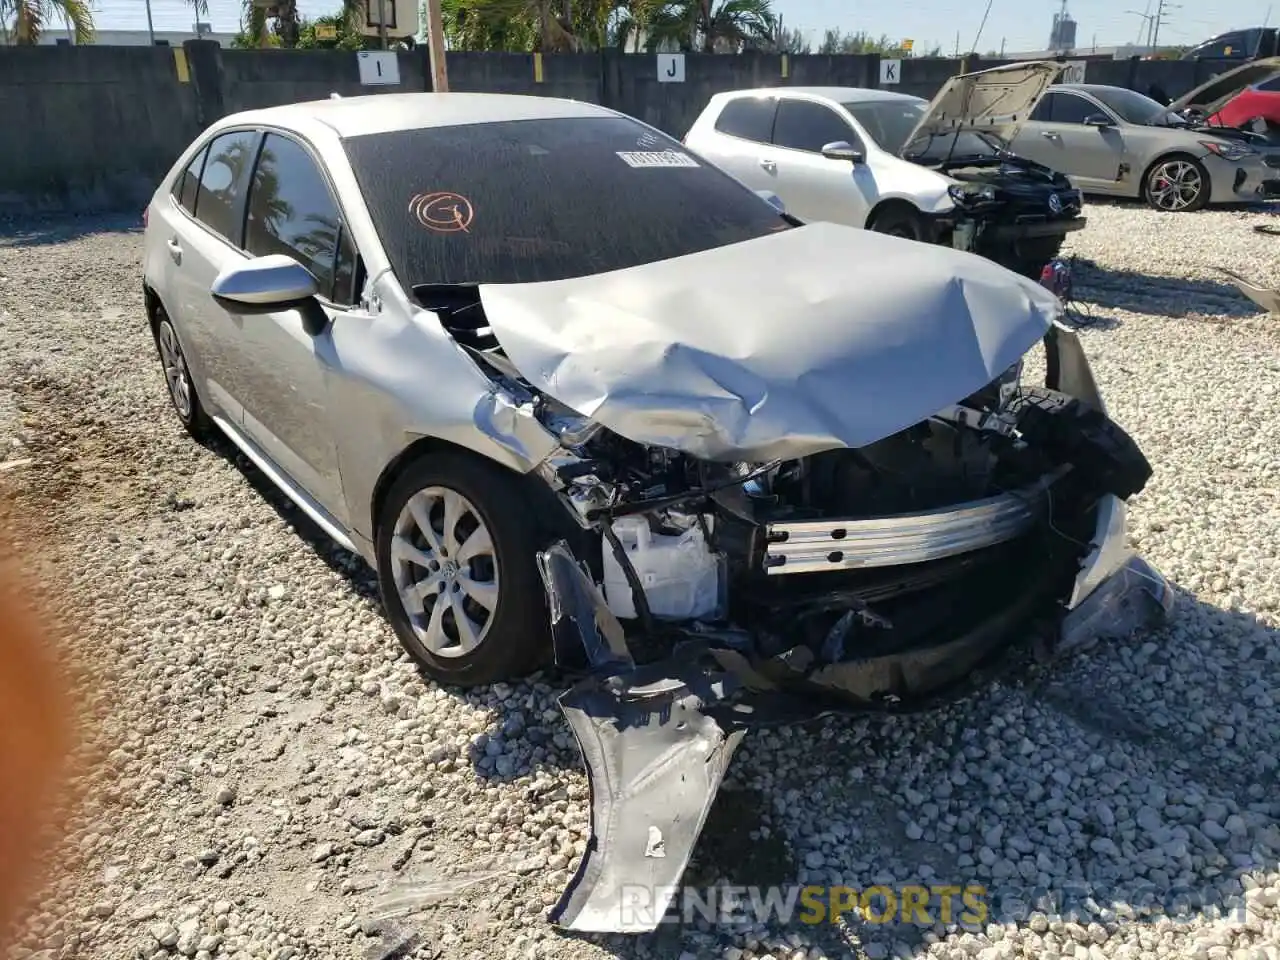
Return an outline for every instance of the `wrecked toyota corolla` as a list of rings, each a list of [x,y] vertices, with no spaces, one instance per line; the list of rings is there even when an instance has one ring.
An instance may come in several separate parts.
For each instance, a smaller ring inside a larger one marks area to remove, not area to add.
[[[591,777],[593,838],[552,920],[575,930],[643,930],[658,923],[667,902],[660,894],[641,915],[620,904],[627,883],[673,894],[736,745],[749,727],[846,710],[909,708],[960,689],[975,669],[1024,641],[1067,651],[1164,615],[1173,596],[1157,573],[1125,549],[1125,501],[1145,485],[1151,468],[1130,438],[1108,416],[1076,336],[1059,322],[1060,302],[1039,285],[972,254],[826,223],[800,224],[654,129],[594,105],[527,97],[412,94],[325,101],[230,116],[211,127],[177,162],[147,209],[145,303],[177,414],[194,435],[217,427],[332,538],[375,565],[389,618],[404,646],[435,680],[462,686],[518,676],[554,656],[580,676],[561,700]],[[1047,375],[1035,384],[1023,365],[1041,350]]]
[[[1018,640],[1034,638],[1059,653],[1166,614],[1172,595],[1155,570],[1124,550],[1125,500],[1143,488],[1151,468],[1132,440],[1108,416],[1076,336],[1057,321],[1059,302],[1040,287],[973,256],[818,223],[745,244],[612,274],[548,284],[479,290],[491,331],[494,379],[561,436],[561,449],[537,466],[581,531],[538,553],[560,662],[593,671],[560,700],[587,762],[593,797],[593,837],[577,875],[553,913],[554,921],[577,930],[643,929],[661,917],[618,902],[627,884],[670,891],[681,875],[730,757],[746,728],[845,710],[909,707],[954,689],[979,665]],[[1045,351],[1047,382],[1041,387],[1023,377],[1024,355],[1039,343]]]

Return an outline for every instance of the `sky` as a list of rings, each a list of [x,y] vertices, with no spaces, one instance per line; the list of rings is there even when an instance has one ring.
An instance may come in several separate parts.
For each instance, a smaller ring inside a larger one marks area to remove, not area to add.
[[[978,42],[974,44],[986,5],[985,0],[896,0],[892,3],[865,5],[844,0],[773,0],[774,10],[783,16],[784,26],[802,30],[816,46],[825,29],[838,27],[847,31],[864,30],[874,36],[914,39],[917,52],[939,45],[949,56],[956,45],[956,34],[959,30],[961,52],[999,50],[1003,39],[1009,52],[1045,50],[1054,15],[1060,8],[1061,0],[991,0],[990,12]],[[1159,36],[1160,43],[1191,44],[1227,30],[1280,22],[1280,0],[1257,0],[1175,0],[1167,2]],[[1146,35],[1141,13],[1154,13],[1158,0],[1068,0],[1068,13],[1077,23],[1077,50],[1094,44],[1107,47],[1137,42],[1140,30]]]
[[[948,55],[953,51],[959,30],[961,52],[999,50],[1003,41],[1009,53],[1045,49],[1054,15],[1062,0],[991,0],[990,13],[975,45],[985,6],[984,0],[897,0],[889,4],[864,5],[846,0],[772,0],[786,27],[802,30],[816,47],[827,27],[914,40],[918,52],[939,44]],[[1190,44],[1230,29],[1280,23],[1280,0],[1251,0],[1177,0],[1167,3],[1159,40],[1172,44]],[[1152,12],[1158,0],[1068,0],[1068,12],[1077,22],[1077,47],[1110,46],[1136,42],[1145,28],[1141,13]],[[92,0],[98,29],[146,30],[146,0]],[[156,30],[190,31],[193,18],[191,5],[181,0],[151,0]],[[216,32],[235,32],[238,28],[241,0],[209,0],[209,18]],[[334,12],[340,6],[336,0],[299,0],[304,17]]]

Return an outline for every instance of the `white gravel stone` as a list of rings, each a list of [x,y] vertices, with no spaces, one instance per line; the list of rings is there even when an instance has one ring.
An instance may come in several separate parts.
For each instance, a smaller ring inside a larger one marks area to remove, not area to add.
[[[17,224],[36,244],[0,238],[0,460],[32,460],[0,474],[0,485],[16,497],[19,543],[53,609],[75,611],[72,657],[83,669],[88,755],[102,758],[66,843],[75,871],[56,878],[22,938],[29,956],[56,958],[345,958],[366,953],[377,898],[463,873],[490,877],[398,920],[441,958],[723,956],[731,958],[912,955],[942,958],[1280,958],[1280,898],[1280,464],[1280,320],[1262,317],[1212,268],[1223,264],[1261,282],[1280,286],[1280,241],[1251,231],[1268,217],[1250,210],[1162,216],[1132,205],[1089,204],[1090,224],[1066,248],[1095,265],[1077,264],[1077,293],[1102,322],[1081,332],[1110,411],[1142,444],[1156,475],[1130,506],[1131,540],[1183,593],[1179,620],[1159,632],[1102,644],[1069,662],[1031,671],[1028,683],[993,683],[962,703],[909,717],[844,719],[748,734],[704,834],[729,841],[698,847],[690,874],[742,885],[781,882],[987,885],[991,913],[979,928],[960,922],[961,898],[948,926],[870,925],[846,914],[840,927],[785,929],[764,922],[716,931],[693,924],[644,938],[560,938],[544,919],[585,848],[589,807],[585,778],[547,677],[461,694],[425,683],[401,653],[379,611],[369,570],[309,532],[281,496],[263,495],[225,443],[210,450],[188,441],[171,413],[141,310],[139,234],[119,217]],[[1176,918],[1139,917],[1144,905],[1178,887],[1187,894]],[[1066,898],[1075,915],[1047,915],[1032,893],[1045,887]]]

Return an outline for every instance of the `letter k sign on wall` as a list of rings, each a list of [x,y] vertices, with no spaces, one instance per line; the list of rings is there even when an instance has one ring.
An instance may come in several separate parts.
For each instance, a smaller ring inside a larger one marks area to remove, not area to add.
[[[681,53],[656,55],[657,67],[657,78],[659,82],[685,82],[685,56]]]
[[[898,85],[901,81],[901,65],[902,61],[898,59],[890,60],[882,59],[880,62],[880,83],[882,86],[889,85]]]

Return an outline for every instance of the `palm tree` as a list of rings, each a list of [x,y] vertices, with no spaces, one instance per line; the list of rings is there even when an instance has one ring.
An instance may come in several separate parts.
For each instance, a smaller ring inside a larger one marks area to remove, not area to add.
[[[545,52],[577,52],[583,46],[573,30],[573,0],[441,0],[440,13],[444,22],[444,34],[453,50],[537,50]]]
[[[670,45],[682,50],[700,49],[704,53],[736,51],[747,45],[766,47],[772,44],[776,19],[768,0],[678,0],[664,6],[656,15],[649,30],[648,45],[651,50]]]
[[[15,43],[21,45],[35,45],[43,32],[51,27],[54,20],[58,20],[71,29],[76,45],[92,42],[94,29],[89,0],[0,0],[0,24],[5,27],[6,34],[11,34]]]

